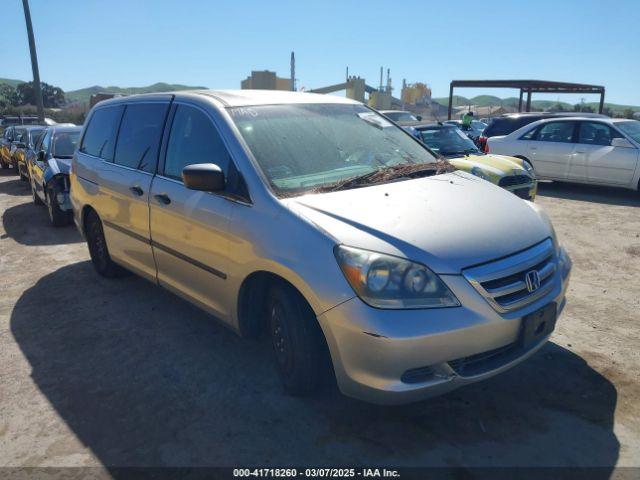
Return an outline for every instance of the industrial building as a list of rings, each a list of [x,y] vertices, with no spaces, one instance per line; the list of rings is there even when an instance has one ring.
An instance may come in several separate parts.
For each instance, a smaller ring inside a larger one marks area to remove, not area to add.
[[[255,89],[278,90],[292,90],[290,78],[282,78],[277,76],[275,72],[267,70],[262,71],[252,71],[250,76],[241,81],[241,89]]]

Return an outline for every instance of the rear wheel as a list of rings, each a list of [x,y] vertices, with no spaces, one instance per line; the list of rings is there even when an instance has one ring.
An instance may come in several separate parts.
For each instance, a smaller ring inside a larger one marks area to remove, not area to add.
[[[313,311],[301,295],[289,285],[280,283],[273,286],[269,293],[267,303],[267,310],[272,343],[280,376],[287,393],[298,396],[308,395],[318,390],[325,382],[330,371],[329,357],[323,335]]]
[[[59,192],[54,186],[47,188],[47,204],[50,220],[54,227],[60,227],[68,225],[71,221],[71,212],[61,210],[57,197]]]
[[[116,278],[122,276],[126,271],[112,260],[108,251],[107,244],[104,235],[102,224],[99,217],[95,211],[90,211],[87,215],[85,222],[85,229],[88,246],[92,262],[97,272],[102,276],[109,278]]]

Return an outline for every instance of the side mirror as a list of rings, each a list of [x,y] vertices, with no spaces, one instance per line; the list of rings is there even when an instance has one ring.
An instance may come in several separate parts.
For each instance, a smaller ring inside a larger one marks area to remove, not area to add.
[[[416,118],[418,121],[422,121],[422,117],[421,115],[417,115]]]
[[[611,146],[615,147],[624,148],[634,148],[633,144],[627,139],[625,138],[613,138],[611,142]]]
[[[46,155],[44,150],[40,150],[37,155],[37,161],[42,162],[44,162],[45,158],[45,154]]]
[[[22,149],[26,148],[26,147],[25,143],[21,142],[14,142],[15,149],[16,148],[20,148]]]
[[[184,167],[182,174],[183,181],[186,188],[193,190],[211,192],[216,192],[224,190],[225,186],[225,179],[224,174],[218,165],[211,163],[204,163],[202,164],[194,164]]]

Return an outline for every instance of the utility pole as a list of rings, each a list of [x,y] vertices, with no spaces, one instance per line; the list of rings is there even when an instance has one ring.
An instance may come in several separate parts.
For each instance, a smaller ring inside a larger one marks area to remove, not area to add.
[[[22,0],[23,4],[29,44],[33,75],[34,85],[34,92],[35,96],[39,122],[44,124],[44,109],[38,65],[34,36],[28,0]]]
[[[290,87],[292,91],[296,91],[297,90],[296,86],[295,69],[295,56],[293,51],[291,52],[290,63]]]

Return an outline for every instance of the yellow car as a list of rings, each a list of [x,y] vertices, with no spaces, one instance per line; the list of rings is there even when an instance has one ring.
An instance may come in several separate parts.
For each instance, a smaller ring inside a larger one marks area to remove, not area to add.
[[[485,154],[456,126],[445,124],[431,124],[411,127],[410,133],[414,135],[436,153],[444,157],[458,169],[472,174],[504,188],[524,199],[534,201],[537,190],[537,180],[531,165],[523,159],[501,155]]]

